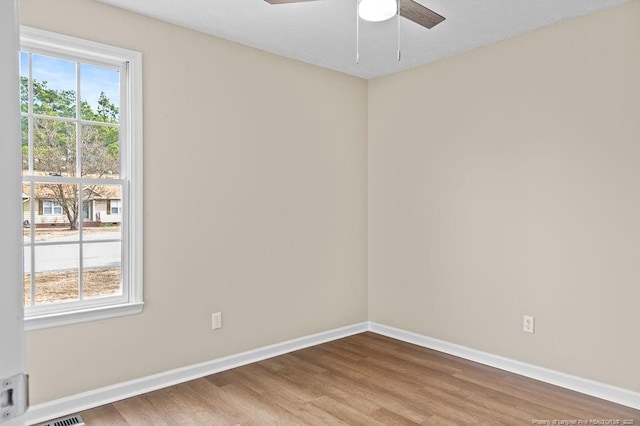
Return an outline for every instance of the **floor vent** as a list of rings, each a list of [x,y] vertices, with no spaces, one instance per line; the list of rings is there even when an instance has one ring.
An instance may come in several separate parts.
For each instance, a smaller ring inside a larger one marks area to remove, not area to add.
[[[70,416],[58,419],[42,425],[43,426],[85,426],[85,423],[79,415]]]

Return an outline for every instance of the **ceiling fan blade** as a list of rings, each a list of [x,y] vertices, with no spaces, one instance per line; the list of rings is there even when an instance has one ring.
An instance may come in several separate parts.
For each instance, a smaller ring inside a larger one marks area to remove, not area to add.
[[[418,24],[430,29],[446,19],[444,17],[431,10],[412,0],[399,0],[400,10],[400,15]]]
[[[313,0],[264,0],[267,2],[271,4],[280,4],[295,3],[302,2],[315,1]]]

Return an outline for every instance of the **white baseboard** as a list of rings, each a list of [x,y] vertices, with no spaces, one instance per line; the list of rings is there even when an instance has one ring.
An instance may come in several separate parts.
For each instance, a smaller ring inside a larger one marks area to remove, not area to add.
[[[548,383],[640,410],[640,393],[587,379],[529,364],[462,346],[415,333],[376,323],[369,322],[369,331],[403,341],[497,368]]]
[[[640,393],[585,379],[469,348],[415,333],[372,322],[363,322],[356,324],[303,337],[194,365],[181,368],[89,391],[30,407],[24,417],[25,424],[35,424],[89,409],[173,385],[252,363],[301,349],[363,332],[368,331],[494,367],[630,407],[640,409]]]
[[[44,403],[35,405],[29,408],[24,417],[25,424],[35,424],[82,411],[159,389],[266,359],[301,349],[363,332],[368,331],[368,322],[363,322],[348,326],[290,340],[272,345],[194,365],[181,368],[89,391]]]

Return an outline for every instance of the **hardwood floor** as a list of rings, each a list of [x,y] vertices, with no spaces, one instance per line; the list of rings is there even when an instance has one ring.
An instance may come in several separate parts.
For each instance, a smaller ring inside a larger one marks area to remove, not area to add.
[[[608,402],[510,373],[371,333],[363,333],[142,395],[80,413],[88,425],[376,425],[455,425],[470,424],[503,425],[526,424],[572,424],[631,424],[640,426],[640,411]]]

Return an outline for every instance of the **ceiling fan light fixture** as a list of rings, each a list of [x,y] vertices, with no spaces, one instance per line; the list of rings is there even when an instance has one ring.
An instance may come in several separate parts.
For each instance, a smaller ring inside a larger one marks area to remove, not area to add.
[[[364,20],[376,22],[387,20],[396,15],[398,8],[396,0],[360,0],[358,7],[358,16]]]

